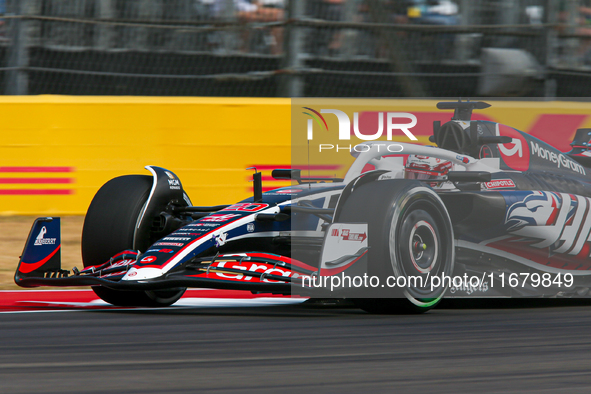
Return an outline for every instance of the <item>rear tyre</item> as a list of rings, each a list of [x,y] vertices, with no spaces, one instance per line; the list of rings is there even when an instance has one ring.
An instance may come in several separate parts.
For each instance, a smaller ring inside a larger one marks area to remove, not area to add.
[[[82,256],[84,267],[102,264],[115,254],[128,249],[140,249],[145,250],[151,243],[150,239],[134,239],[135,228],[142,209],[147,201],[152,185],[152,177],[140,175],[128,175],[112,179],[100,188],[91,203],[85,218],[82,235]],[[181,288],[152,291],[129,291],[115,290],[100,286],[94,286],[93,290],[96,295],[106,302],[119,306],[137,306],[162,307],[171,305],[181,297],[186,289]]]
[[[382,284],[388,283],[388,276],[395,279],[397,286],[389,286],[375,290],[376,297],[353,299],[356,305],[371,313],[387,314],[400,313],[423,313],[434,307],[441,299],[448,287],[438,286],[431,289],[429,278],[443,274],[451,276],[453,272],[454,254],[453,230],[449,216],[443,202],[432,189],[417,181],[390,180],[367,183],[355,189],[343,204],[340,214],[336,221],[346,223],[368,223],[368,236],[369,248],[368,275],[379,277]]]

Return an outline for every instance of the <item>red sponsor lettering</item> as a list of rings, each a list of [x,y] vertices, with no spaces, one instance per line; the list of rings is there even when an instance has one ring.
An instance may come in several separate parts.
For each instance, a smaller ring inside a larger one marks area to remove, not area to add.
[[[111,268],[123,266],[129,265],[134,263],[135,261],[136,260],[127,259],[126,260],[122,260],[111,265],[108,267]]]
[[[503,188],[515,188],[516,186],[514,182],[510,179],[497,179],[499,180],[494,180],[485,183],[485,187],[488,189]]]
[[[230,211],[251,212],[255,212],[259,211],[268,207],[270,205],[263,203],[237,203],[239,204],[234,204],[222,210],[223,211]]]
[[[212,264],[209,272],[205,274],[205,277],[216,278],[223,278],[227,280],[257,282],[268,282],[277,283],[278,281],[270,279],[264,278],[262,280],[257,276],[249,276],[249,271],[271,275],[287,277],[299,277],[300,275],[284,268],[279,268],[272,264],[260,262],[254,263],[248,263],[244,262],[240,263],[230,262],[217,262]],[[244,271],[244,273],[223,272],[224,267]]]
[[[235,214],[212,214],[212,215],[202,218],[201,221],[210,222],[225,222],[235,217],[239,216],[241,215]]]

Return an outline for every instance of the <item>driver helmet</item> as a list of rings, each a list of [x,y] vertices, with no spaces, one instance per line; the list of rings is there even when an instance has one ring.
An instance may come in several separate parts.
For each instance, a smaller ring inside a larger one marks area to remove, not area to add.
[[[442,180],[452,167],[452,163],[449,161],[433,157],[418,155],[409,155],[405,167],[405,179],[432,180]]]

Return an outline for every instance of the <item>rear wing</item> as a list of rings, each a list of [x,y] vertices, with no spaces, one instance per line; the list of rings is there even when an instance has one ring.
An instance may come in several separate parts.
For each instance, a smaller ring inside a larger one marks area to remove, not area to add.
[[[15,283],[20,285],[21,280],[29,277],[54,278],[68,276],[68,271],[61,270],[61,233],[60,218],[43,217],[36,219],[31,229],[15,274]]]

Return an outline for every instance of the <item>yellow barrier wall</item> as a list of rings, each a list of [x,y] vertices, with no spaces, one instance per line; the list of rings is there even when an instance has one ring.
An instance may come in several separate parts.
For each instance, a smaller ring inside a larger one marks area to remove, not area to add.
[[[113,177],[129,174],[151,174],[142,168],[146,165],[157,165],[171,170],[178,175],[194,204],[216,204],[231,203],[249,196],[251,186],[247,180],[252,172],[244,169],[254,165],[290,165],[290,99],[94,97],[44,96],[32,97],[5,97],[0,97],[0,118],[2,126],[0,145],[0,214],[16,214],[48,215],[65,214],[84,214],[92,198],[100,186]],[[285,182],[267,182],[267,186],[285,186]]]
[[[90,97],[50,96],[20,97],[2,96],[0,100],[1,137],[0,144],[0,214],[62,215],[67,214],[84,214],[94,194],[103,183],[116,176],[130,174],[149,174],[143,167],[149,164],[164,167],[177,173],[195,205],[232,203],[250,195],[251,186],[248,182],[251,172],[244,168],[255,165],[262,169],[265,176],[264,185],[268,188],[285,186],[289,183],[269,179],[269,168],[291,165],[290,139],[291,119],[291,99],[204,98]],[[524,102],[490,101],[492,107],[475,113],[533,134],[543,139],[552,138],[562,141],[563,149],[572,139],[576,128],[591,127],[591,104],[570,102]],[[419,113],[419,124],[412,130],[422,143],[427,143],[433,118],[444,120],[449,119],[450,111],[437,111],[434,100],[323,100],[311,99],[302,101],[316,109],[349,106],[355,111],[381,110]],[[328,114],[327,120],[332,131],[336,126],[336,117]],[[295,122],[305,127],[305,116]],[[293,112],[302,115],[300,107]]]

